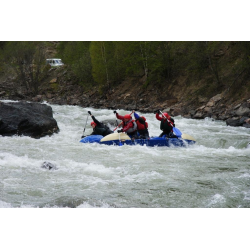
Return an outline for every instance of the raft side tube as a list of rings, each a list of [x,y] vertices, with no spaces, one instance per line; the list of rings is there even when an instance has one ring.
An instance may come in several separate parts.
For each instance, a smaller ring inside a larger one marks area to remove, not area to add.
[[[193,137],[187,134],[183,133],[182,134],[181,138],[185,140],[197,141],[193,138]]]
[[[131,140],[131,139],[127,134],[123,132],[124,133],[113,133],[106,136],[102,138],[100,142],[108,141],[112,141],[116,140],[120,141],[121,140]]]
[[[80,142],[83,143],[99,143],[100,141],[103,137],[104,136],[98,135],[91,135],[87,136],[81,139]]]

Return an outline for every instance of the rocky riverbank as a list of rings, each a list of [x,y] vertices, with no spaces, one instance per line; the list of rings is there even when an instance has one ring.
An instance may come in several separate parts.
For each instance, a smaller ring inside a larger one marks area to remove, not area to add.
[[[48,77],[40,87],[39,94],[35,96],[25,91],[21,86],[17,86],[16,80],[12,78],[2,79],[0,90],[0,99],[23,100],[38,102],[47,102],[52,104],[67,105],[78,105],[82,107],[91,107],[98,108],[135,110],[146,113],[153,112],[157,109],[161,109],[167,112],[171,115],[176,116],[180,115],[187,118],[198,119],[202,119],[209,117],[218,120],[226,121],[227,125],[234,126],[242,126],[250,128],[250,99],[242,97],[237,100],[231,100],[227,93],[227,89],[209,98],[207,96],[195,95],[195,91],[191,89],[189,90],[181,88],[181,82],[177,82],[175,90],[166,88],[162,91],[158,89],[153,85],[150,85],[145,88],[142,83],[144,82],[143,77],[132,77],[119,84],[115,85],[108,94],[100,94],[98,90],[98,86],[89,89],[78,84],[65,67],[54,69],[50,70]]]

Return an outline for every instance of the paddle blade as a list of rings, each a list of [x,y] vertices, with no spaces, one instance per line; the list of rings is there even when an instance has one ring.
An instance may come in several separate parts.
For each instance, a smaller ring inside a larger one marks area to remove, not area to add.
[[[119,142],[119,146],[123,146],[122,142],[120,140]]]
[[[181,137],[182,133],[178,128],[174,127],[173,126],[173,131],[177,137]]]

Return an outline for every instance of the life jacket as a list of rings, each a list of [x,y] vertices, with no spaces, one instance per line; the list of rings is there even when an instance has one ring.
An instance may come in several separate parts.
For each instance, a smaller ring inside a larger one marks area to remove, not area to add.
[[[96,133],[94,134],[103,135],[104,135],[106,131],[106,129],[102,127],[97,126],[92,130]]]
[[[102,126],[98,126],[98,125],[94,128],[93,132],[94,130],[94,133],[100,135],[105,136],[113,132],[109,129],[109,127],[102,123],[99,124]]]
[[[171,123],[173,126],[173,122],[170,120],[169,119],[170,122],[167,121],[169,120],[165,119],[162,119],[161,121],[160,128],[161,130],[168,133],[171,132],[173,127],[172,128]]]
[[[171,117],[170,119],[171,123],[173,126],[174,128],[175,126],[175,122],[173,118]]]
[[[133,127],[128,129],[128,130],[124,132],[128,133],[132,133],[137,130],[137,126],[136,122],[132,119],[130,119],[126,124],[123,120],[122,126],[123,128],[129,124],[129,123],[133,123]]]
[[[136,120],[137,128],[138,131],[147,129],[148,127],[148,123],[146,121],[145,117],[140,117]]]

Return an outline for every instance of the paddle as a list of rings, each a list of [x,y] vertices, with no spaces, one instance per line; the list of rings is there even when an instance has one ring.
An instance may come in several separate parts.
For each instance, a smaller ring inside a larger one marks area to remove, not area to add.
[[[120,138],[120,133],[118,133],[119,135],[119,146],[123,146],[123,145]]]
[[[123,121],[119,125],[117,125],[117,127],[113,131],[115,131],[119,127],[122,125]],[[118,122],[116,117],[116,122],[117,122],[117,124],[118,124]],[[130,113],[130,115],[134,112]],[[115,111],[114,111],[115,112]],[[116,114],[116,113],[115,113]]]
[[[177,137],[181,137],[182,133],[179,129],[173,126],[172,124],[163,113],[159,110],[163,117],[167,119],[167,120],[173,128],[173,131]]]
[[[121,122],[118,126],[118,121],[116,117],[116,121],[117,127],[112,131],[114,131],[122,124]],[[119,135],[119,146],[120,146],[124,145],[121,143],[120,137],[120,133],[118,133]]]
[[[120,133],[118,133],[119,135],[119,146],[123,146],[123,145],[120,138]],[[117,126],[113,131],[115,131],[121,124],[122,126],[123,121],[118,125]],[[116,114],[116,111],[114,111],[114,114]],[[117,124],[118,124],[117,118],[116,120]],[[130,114],[131,115],[133,112],[130,113]]]
[[[87,137],[85,136],[84,135],[85,131],[87,123],[87,122],[89,115],[88,113],[85,125],[83,132],[83,136],[81,138]]]
[[[118,125],[117,126],[113,131],[114,131],[119,127],[121,126],[123,122],[122,122]],[[117,121],[117,123],[118,123],[118,122]]]
[[[112,131],[114,131],[123,123],[121,122],[118,126],[118,121],[116,116],[116,121],[117,127]],[[115,112],[117,111],[114,111],[114,114],[117,114]]]

